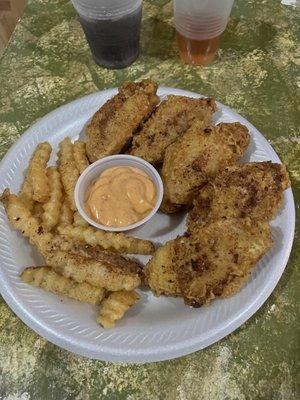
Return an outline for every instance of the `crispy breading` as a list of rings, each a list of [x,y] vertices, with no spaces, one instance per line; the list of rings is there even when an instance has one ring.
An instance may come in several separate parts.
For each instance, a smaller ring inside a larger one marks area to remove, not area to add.
[[[87,221],[82,217],[78,211],[75,211],[73,215],[73,225],[76,227],[88,227],[89,225]],[[70,224],[65,224],[68,225],[72,225]]]
[[[290,186],[288,174],[284,165],[268,162],[254,163],[247,163],[226,168],[222,172],[218,174],[215,180],[199,191],[194,201],[194,207],[188,218],[188,224],[189,228],[204,223],[209,219],[216,219],[234,217],[251,217],[256,220],[269,220],[275,216],[282,203],[283,195],[283,191]]]
[[[35,201],[31,210],[32,214],[39,222],[40,223],[42,223],[42,220],[44,212],[43,203],[36,202]]]
[[[48,142],[38,143],[33,153],[29,162],[28,171],[21,189],[19,195],[25,205],[31,209],[32,205],[32,200],[43,203],[47,201],[50,195],[48,178],[46,172],[46,167],[52,151],[51,145]]]
[[[140,297],[135,291],[120,291],[111,293],[101,304],[99,314],[97,318],[97,322],[101,324],[105,328],[114,328],[116,321],[122,318],[126,311],[138,301]]]
[[[243,154],[248,146],[250,141],[250,136],[247,128],[239,123],[222,123],[215,127],[206,128],[202,121],[197,120],[184,135],[168,147],[165,154],[161,175],[164,185],[164,202],[168,202],[171,205],[191,205],[196,194],[205,184],[216,176],[219,171],[228,165],[234,164]]]
[[[229,219],[214,221],[172,241],[168,242],[157,251],[145,268],[146,280],[153,292],[158,295],[164,294],[183,297],[186,303],[195,307],[208,303],[215,297],[227,297],[236,293],[249,277],[255,265],[272,246],[271,232],[268,223],[263,221],[258,223],[249,218]]]
[[[63,227],[58,227],[58,232],[63,235],[82,241],[90,245],[97,245],[101,246],[104,250],[116,251],[121,253],[142,254],[151,254],[154,252],[155,248],[151,241],[132,237],[122,233],[107,232],[96,229],[92,227],[74,226],[71,225]]]
[[[158,296],[163,294],[169,296],[181,296],[180,288],[177,281],[178,281],[175,268],[174,267],[173,262],[175,254],[174,251],[174,241],[169,241],[162,246],[158,248],[144,270],[145,274],[145,283],[150,286],[151,290]]]
[[[73,243],[73,248],[69,245],[68,250],[61,250],[59,246],[55,243],[55,235],[45,231],[36,218],[34,218],[28,209],[20,199],[15,195],[10,194],[7,188],[0,198],[5,207],[8,218],[14,228],[22,232],[24,236],[29,238],[30,243],[36,245],[38,249],[45,259],[47,264],[52,266],[56,271],[67,278],[71,278],[80,283],[85,282],[89,283],[94,286],[99,286],[111,291],[124,290],[132,290],[139,286],[141,280],[140,276],[141,270],[141,266],[136,262],[128,259],[116,253],[104,251],[99,251],[91,246],[84,250],[85,244],[79,245],[79,251],[76,247],[77,243]]]
[[[156,94],[157,88],[157,84],[149,80],[145,80],[138,83],[130,82],[125,82],[120,88],[118,94],[104,104],[94,115],[86,130],[87,141],[86,145],[86,149],[89,160],[93,162],[103,157],[110,155],[119,153],[131,138],[134,132],[142,121],[150,115],[160,100]]]
[[[20,190],[19,192],[19,196],[22,201],[26,206],[30,210],[32,210],[34,206],[33,194],[33,190],[28,174],[28,172],[24,180]]]
[[[89,166],[89,164],[86,153],[86,143],[79,140],[75,140],[73,147],[73,152],[75,163],[80,174]]]
[[[66,296],[70,298],[94,305],[99,304],[105,295],[105,290],[99,287],[95,287],[85,282],[79,283],[69,278],[64,277],[55,272],[53,268],[48,266],[42,266],[40,267],[28,267],[22,272],[20,276],[23,282],[42,288],[47,291],[56,294]]]
[[[48,201],[43,204],[43,208],[44,212],[42,215],[42,221],[43,227],[49,231],[56,226],[59,221],[62,204],[63,193],[62,192],[62,185],[61,181],[60,174],[56,167],[48,167],[47,171],[47,175],[49,180],[50,188],[50,196]]]
[[[19,197],[15,195],[10,193],[9,189],[6,189],[0,197],[0,200],[4,205],[7,216],[11,224],[15,229],[20,231],[25,237],[29,238],[30,243],[35,245],[39,248],[48,249],[50,248],[53,235],[48,232],[45,233],[43,228],[38,219],[33,216],[30,211],[25,205]]]
[[[205,126],[210,125],[212,116],[216,109],[215,101],[211,99],[198,99],[181,96],[171,95],[159,105],[151,117],[142,125],[140,130],[134,135],[130,154],[141,157],[147,161],[154,164],[158,164],[162,162],[166,148],[184,134],[191,126],[195,120],[202,120]]]
[[[59,145],[58,162],[58,167],[61,178],[66,196],[69,202],[70,207],[74,212],[76,209],[74,195],[74,191],[76,183],[79,177],[79,172],[76,165],[74,157],[73,149],[73,145],[70,138],[66,137],[63,141],[61,141]]]
[[[60,212],[59,223],[58,225],[60,226],[64,226],[69,225],[73,223],[73,217],[75,213],[72,211],[67,197],[63,192],[62,204]]]
[[[62,251],[55,248],[54,250],[42,253],[47,263],[52,266],[56,272],[68,278],[71,278],[80,283],[85,282],[97,287],[102,287],[110,291],[127,290],[132,290],[139,286],[141,282],[140,273],[140,265],[137,263],[124,257],[117,253],[113,253],[104,251],[98,251],[97,253],[92,250],[91,254],[95,255],[95,257],[88,257],[75,252],[76,248],[71,252]]]

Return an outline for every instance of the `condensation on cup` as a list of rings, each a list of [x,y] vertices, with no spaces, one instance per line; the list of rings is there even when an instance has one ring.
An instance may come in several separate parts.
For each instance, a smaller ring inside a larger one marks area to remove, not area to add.
[[[139,52],[139,45],[142,11],[142,0],[71,0],[79,16],[79,19],[96,63],[104,67],[111,68],[123,68],[133,63],[138,56]]]
[[[196,65],[205,65],[212,61],[215,57],[219,47],[221,36],[226,28],[234,0],[174,0],[174,12],[176,32],[181,61]]]

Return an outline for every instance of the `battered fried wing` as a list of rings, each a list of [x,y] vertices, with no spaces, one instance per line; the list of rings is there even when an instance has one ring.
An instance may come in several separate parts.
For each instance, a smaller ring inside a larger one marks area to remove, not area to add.
[[[256,220],[269,220],[274,217],[282,203],[283,191],[290,186],[289,178],[286,170],[285,165],[268,162],[263,162],[259,163],[247,163],[228,167],[223,171],[217,175],[216,179],[201,190],[194,201],[194,207],[189,216],[188,221],[188,225],[190,229],[197,225],[203,224],[209,219],[216,219],[232,217],[242,217],[249,216]]]
[[[93,162],[105,156],[118,153],[131,138],[134,132],[142,121],[150,115],[160,100],[156,94],[158,85],[148,79],[138,83],[130,82],[125,82],[121,87],[118,94],[104,104],[94,115],[86,131],[87,138],[86,149],[89,160]]]
[[[146,280],[154,293],[158,295],[164,294],[183,297],[186,303],[195,307],[208,303],[215,297],[228,297],[234,295],[248,279],[255,265],[267,251],[271,248],[272,244],[270,228],[267,222],[258,223],[248,218],[233,218],[224,220],[215,221],[167,243],[156,252],[153,258],[146,266]]]
[[[157,164],[163,161],[165,151],[168,146],[179,138],[192,124],[197,119],[202,121],[206,127],[211,123],[212,114],[216,111],[216,105],[213,99],[197,99],[172,95],[167,100],[162,102],[158,107],[155,112],[141,128],[139,132],[134,135],[130,154],[141,157],[150,163]]]
[[[228,165],[235,163],[243,154],[250,142],[250,137],[247,128],[239,123],[222,123],[215,127],[211,128],[206,128],[202,121],[197,120],[183,136],[167,148],[161,173],[164,185],[164,201],[172,205],[192,205],[192,201],[199,189],[205,185],[208,181],[214,178],[219,171]]]

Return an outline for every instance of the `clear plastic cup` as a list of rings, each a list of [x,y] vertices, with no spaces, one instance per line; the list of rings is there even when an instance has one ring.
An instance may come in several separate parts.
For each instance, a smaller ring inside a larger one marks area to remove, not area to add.
[[[218,50],[221,36],[226,28],[234,0],[174,0],[174,8],[175,24],[180,55],[182,61],[197,65],[204,65],[213,60]]]
[[[123,68],[131,64],[138,57],[142,10],[142,0],[71,0],[79,16],[80,21],[95,60],[97,64],[109,68]]]

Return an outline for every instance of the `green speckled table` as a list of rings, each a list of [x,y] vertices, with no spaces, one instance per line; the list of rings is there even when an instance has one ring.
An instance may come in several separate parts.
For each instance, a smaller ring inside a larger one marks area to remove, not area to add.
[[[0,156],[3,156],[12,143],[38,118],[62,104],[99,89],[117,86],[125,79],[137,79],[150,77],[165,85],[188,89],[214,97],[233,108],[252,122],[270,141],[288,167],[296,200],[300,199],[300,177],[299,92],[299,52],[296,47],[300,13],[295,7],[283,5],[279,0],[237,0],[216,61],[203,69],[181,64],[178,59],[172,17],[172,5],[170,0],[144,0],[141,54],[138,60],[127,69],[115,71],[100,68],[94,63],[73,9],[67,0],[31,0],[0,62]],[[197,400],[298,399],[300,395],[297,379],[299,374],[299,288],[300,239],[298,223],[294,246],[289,263],[276,289],[261,309],[245,324],[231,335],[207,349],[173,361],[141,365],[121,365],[85,359],[67,352],[44,340],[24,325],[0,298],[0,396],[1,400],[96,399]]]

